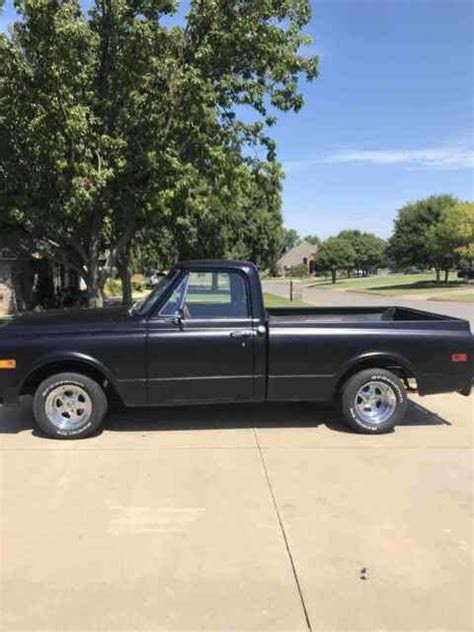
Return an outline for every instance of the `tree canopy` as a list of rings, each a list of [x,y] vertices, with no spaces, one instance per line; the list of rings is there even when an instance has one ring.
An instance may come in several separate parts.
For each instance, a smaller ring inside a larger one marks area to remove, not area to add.
[[[461,256],[465,256],[472,252],[473,235],[472,230],[472,204],[460,202],[457,198],[450,195],[441,195],[430,197],[404,206],[399,212],[395,224],[393,235],[389,241],[388,255],[397,267],[415,266],[435,268],[438,278],[440,270],[445,270],[445,280],[448,280],[449,269],[455,265]]]
[[[168,227],[179,257],[195,247],[192,253],[243,252],[255,260],[265,261],[277,247],[281,223],[280,206],[281,169],[276,161],[276,146],[270,134],[277,111],[299,111],[304,102],[298,87],[300,78],[313,79],[317,73],[317,58],[301,55],[301,47],[310,40],[302,32],[310,17],[309,0],[263,0],[255,4],[240,0],[193,0],[183,24],[170,22],[178,7],[172,0],[96,0],[87,15],[77,0],[16,0],[20,18],[10,35],[0,34],[0,209],[23,230],[48,244],[53,256],[59,256],[86,279],[91,303],[99,303],[102,284],[115,264],[127,271],[130,251],[138,236]]]
[[[330,237],[321,245],[316,254],[314,261],[315,269],[321,271],[331,271],[332,283],[336,283],[337,277],[337,271],[341,269],[350,269],[354,267],[356,260],[356,252],[353,245],[349,239],[340,236]]]
[[[348,240],[351,244],[355,252],[354,267],[361,271],[364,275],[368,274],[369,270],[379,267],[385,264],[386,260],[385,251],[386,253],[386,242],[375,234],[367,232],[362,232],[358,230],[343,230],[338,235],[339,238]]]

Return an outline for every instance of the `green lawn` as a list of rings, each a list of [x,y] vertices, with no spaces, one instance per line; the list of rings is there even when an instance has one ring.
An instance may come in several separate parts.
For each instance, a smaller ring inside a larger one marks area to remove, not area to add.
[[[300,301],[290,301],[289,299],[285,298],[266,292],[264,295],[264,301],[265,307],[305,307],[308,305]]]
[[[372,276],[362,278],[342,279],[337,281],[336,284],[332,284],[330,280],[316,280],[314,286],[322,286],[333,289],[368,289],[373,290],[376,288],[380,288],[384,289],[385,286],[409,285],[414,283],[430,281],[435,281],[435,277],[434,273],[422,273],[420,274],[399,274]]]
[[[405,295],[408,297],[411,295],[422,295],[428,297],[435,297],[439,296],[441,300],[448,300],[448,297],[455,293],[464,294],[466,298],[470,296],[470,292],[455,292],[463,287],[463,285],[455,282],[444,285],[439,285],[429,282],[425,283],[421,282],[404,285],[382,286],[368,288],[365,290],[360,290],[361,292],[386,296],[394,296]]]
[[[398,274],[379,276],[373,276],[364,278],[344,279],[339,281],[335,284],[328,282],[316,282],[311,285],[315,287],[322,287],[328,289],[344,290],[384,296],[415,295],[426,295],[427,297],[442,300],[450,300],[453,295],[453,300],[461,302],[474,302],[474,288],[470,289],[466,284],[455,277],[455,273],[451,273],[451,279],[447,284],[443,282],[437,285],[434,272],[408,275]]]

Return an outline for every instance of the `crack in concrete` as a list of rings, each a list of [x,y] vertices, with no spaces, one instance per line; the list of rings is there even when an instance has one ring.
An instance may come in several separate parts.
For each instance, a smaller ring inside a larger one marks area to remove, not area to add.
[[[257,432],[254,426],[253,431],[256,445],[262,465],[264,473],[276,515],[282,535],[293,575],[300,600],[307,628],[311,632],[313,630],[301,586],[293,556],[280,512],[267,467],[261,446],[259,441]]]

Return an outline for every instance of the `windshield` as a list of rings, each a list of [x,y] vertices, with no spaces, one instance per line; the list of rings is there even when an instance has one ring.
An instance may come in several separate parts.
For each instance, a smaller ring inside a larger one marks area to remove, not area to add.
[[[131,313],[136,313],[141,315],[147,312],[152,306],[166,290],[178,272],[175,269],[160,279],[160,280],[147,297],[135,303],[131,309]]]

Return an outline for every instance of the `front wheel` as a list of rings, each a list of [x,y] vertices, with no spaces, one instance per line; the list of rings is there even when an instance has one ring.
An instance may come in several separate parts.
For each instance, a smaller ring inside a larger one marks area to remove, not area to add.
[[[384,369],[366,369],[352,376],[344,385],[341,392],[342,408],[344,416],[348,424],[359,433],[374,434],[381,434],[391,431],[405,416],[408,402],[405,388],[402,381],[393,373]]]
[[[83,438],[91,435],[99,428],[107,411],[107,399],[103,389],[96,381],[84,375],[73,373],[60,373],[47,378],[40,384],[35,393],[33,403],[33,410],[36,421],[41,430],[51,437],[62,439],[70,439]]]

